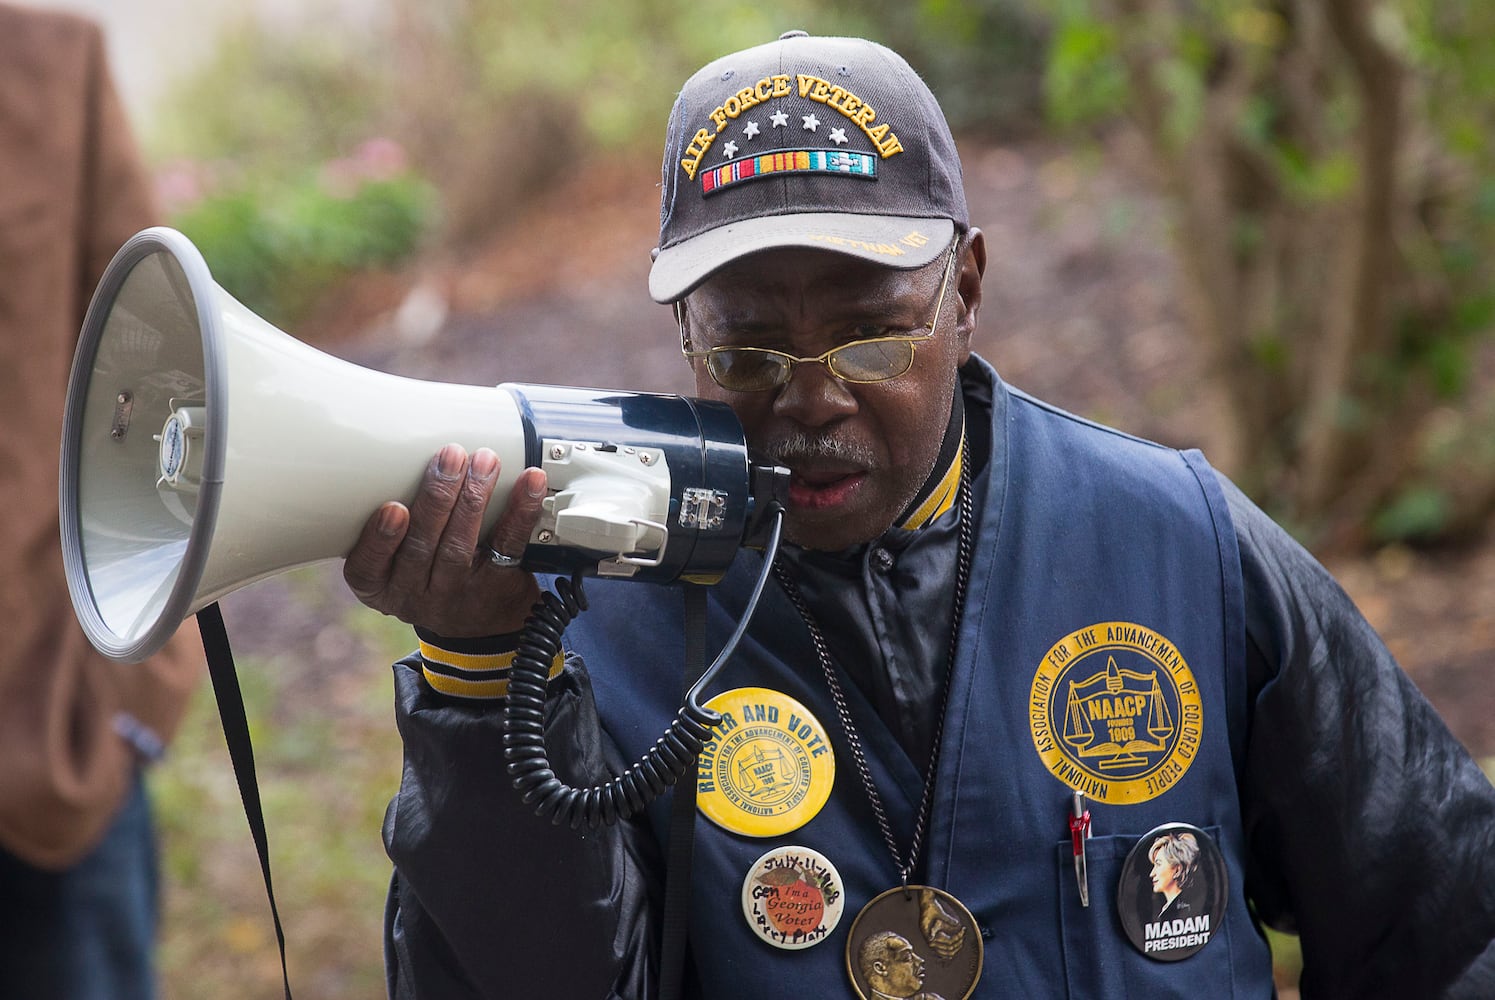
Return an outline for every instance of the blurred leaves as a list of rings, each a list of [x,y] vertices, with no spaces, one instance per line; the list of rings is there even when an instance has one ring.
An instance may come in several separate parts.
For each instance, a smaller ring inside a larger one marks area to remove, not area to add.
[[[1052,39],[1045,76],[1045,94],[1051,113],[1060,125],[1069,126],[1109,118],[1123,111],[1128,91],[1123,72],[1115,59],[1116,38],[1114,27],[1095,20],[1072,18],[1061,22]]]
[[[1036,131],[1042,119],[1045,52],[1050,30],[1049,18],[1030,9],[1026,0],[843,0],[825,5],[849,22],[848,32],[864,34],[900,52],[929,84],[955,132],[1007,139]],[[811,24],[804,25],[811,32],[828,33]]]
[[[435,191],[429,184],[403,170],[388,175],[360,176],[346,166],[350,161],[340,160],[286,177],[249,178],[206,195],[175,213],[172,222],[198,246],[218,283],[255,312],[281,327],[293,324],[332,285],[358,271],[398,264],[417,248],[436,211]]]
[[[1383,542],[1436,539],[1446,528],[1451,516],[1450,499],[1445,491],[1433,485],[1414,483],[1403,487],[1375,516],[1372,523],[1373,534],[1377,540]]]
[[[221,34],[214,56],[167,94],[150,141],[159,161],[158,189],[172,225],[182,230],[201,249],[217,282],[251,309],[280,326],[290,325],[338,281],[362,269],[395,266],[415,251],[440,217],[438,191],[414,169],[402,144],[384,131],[399,83],[382,58],[380,35],[371,27],[317,25],[292,31],[245,18]]]
[[[1230,471],[1279,516],[1314,529],[1321,541],[1425,539],[1473,529],[1495,509],[1495,466],[1458,466],[1459,484],[1449,483],[1452,466],[1430,464],[1423,441],[1439,408],[1473,390],[1478,360],[1492,340],[1495,239],[1489,178],[1495,175],[1495,6],[1481,0],[1033,0],[1053,22],[1044,89],[1052,122],[1076,135],[1130,125],[1142,134],[1179,213],[1175,233],[1194,328],[1208,346],[1231,405],[1236,441]]]
[[[213,54],[166,93],[157,111],[148,145],[162,162],[182,160],[231,163],[248,174],[285,173],[343,155],[370,136],[384,134],[385,111],[397,97],[400,83],[390,72],[377,35],[372,29],[356,30],[351,25],[314,23],[291,30],[245,17],[227,26],[213,41]]]
[[[661,0],[639,0],[601,5],[575,0],[390,0],[385,14],[361,24],[285,25],[246,20],[224,33],[212,58],[176,87],[164,105],[151,145],[160,162],[204,165],[212,199],[178,220],[215,245],[209,260],[229,290],[284,322],[349,262],[367,259],[344,223],[390,227],[380,243],[406,243],[411,216],[419,210],[441,244],[460,249],[478,244],[509,223],[516,207],[566,176],[607,169],[612,159],[655,155],[677,87],[698,67],[726,52],[770,41],[787,30],[864,35],[892,44],[924,70],[956,127],[1014,130],[1038,118],[1042,23],[1012,1],[774,0],[754,5],[712,0],[682,6]],[[378,135],[390,138],[407,150],[412,177],[430,182],[443,211],[430,215],[432,200],[410,189],[366,192],[340,204],[319,197],[312,173]]]

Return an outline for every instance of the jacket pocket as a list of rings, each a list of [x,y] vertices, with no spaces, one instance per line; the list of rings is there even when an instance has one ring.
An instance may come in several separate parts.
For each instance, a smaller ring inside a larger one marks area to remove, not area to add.
[[[1212,928],[1210,940],[1199,951],[1179,961],[1162,961],[1146,957],[1133,946],[1122,924],[1117,901],[1119,882],[1126,857],[1143,834],[1092,837],[1085,842],[1089,907],[1081,904],[1071,840],[1062,841],[1056,848],[1063,956],[1069,1000],[1205,1000],[1227,1000],[1248,995],[1235,982],[1231,943],[1232,923],[1243,918],[1229,907]],[[1204,830],[1218,840],[1218,827]]]

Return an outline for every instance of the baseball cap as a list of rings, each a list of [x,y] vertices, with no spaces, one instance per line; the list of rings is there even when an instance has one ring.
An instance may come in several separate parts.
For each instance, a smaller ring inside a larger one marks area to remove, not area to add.
[[[670,116],[663,159],[660,240],[649,278],[650,295],[661,304],[680,299],[720,267],[746,255],[775,248],[796,247],[830,250],[904,270],[924,266],[947,249],[955,232],[969,225],[958,154],[944,114],[927,86],[901,56],[878,43],[856,38],[816,37],[792,30],[773,42],[716,59],[693,75],[682,88]]]

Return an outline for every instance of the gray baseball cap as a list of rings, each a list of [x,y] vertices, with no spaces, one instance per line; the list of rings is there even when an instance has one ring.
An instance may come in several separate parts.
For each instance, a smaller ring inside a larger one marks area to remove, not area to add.
[[[969,225],[958,154],[945,117],[931,91],[900,55],[862,38],[811,37],[798,31],[709,63],[686,82],[671,112],[663,161],[660,240],[649,279],[650,295],[661,304],[679,300],[718,268],[748,254],[783,247],[824,248],[904,270],[924,266],[947,249],[955,232]]]

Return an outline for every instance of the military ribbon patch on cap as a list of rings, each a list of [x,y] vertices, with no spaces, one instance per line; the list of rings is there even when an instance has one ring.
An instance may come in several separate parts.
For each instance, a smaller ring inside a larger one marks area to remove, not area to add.
[[[1129,622],[1105,622],[1080,629],[1056,643],[1043,657],[1032,682],[1029,700],[1030,731],[1036,749],[1048,770],[1065,784],[1107,805],[1145,802],[1161,795],[1183,777],[1200,750],[1203,722],[1202,698],[1193,673],[1175,645],[1155,631]]]
[[[703,815],[728,831],[754,837],[771,837],[794,831],[810,821],[828,801],[834,779],[834,754],[823,726],[803,705],[783,693],[763,688],[740,688],[714,696],[706,705],[723,716],[698,758],[697,805]]]
[[[820,173],[858,176],[870,180],[876,180],[876,158],[869,154],[842,150],[792,150],[747,157],[705,171],[700,175],[703,194],[710,195],[736,183],[757,178],[766,178],[785,174]]]
[[[838,148],[827,152],[834,154],[858,132],[870,141],[879,158],[885,159],[903,152],[904,147],[887,122],[878,122],[878,112],[858,95],[838,85],[810,74],[773,74],[729,94],[708,114],[709,126],[698,129],[684,146],[679,166],[694,181],[705,157],[721,136],[727,136],[721,148],[725,159],[732,160],[741,151],[780,129],[823,135]],[[785,110],[785,104],[798,97],[794,115]],[[841,168],[817,168],[839,173],[851,172]],[[822,121],[818,114],[826,113],[829,119]]]

